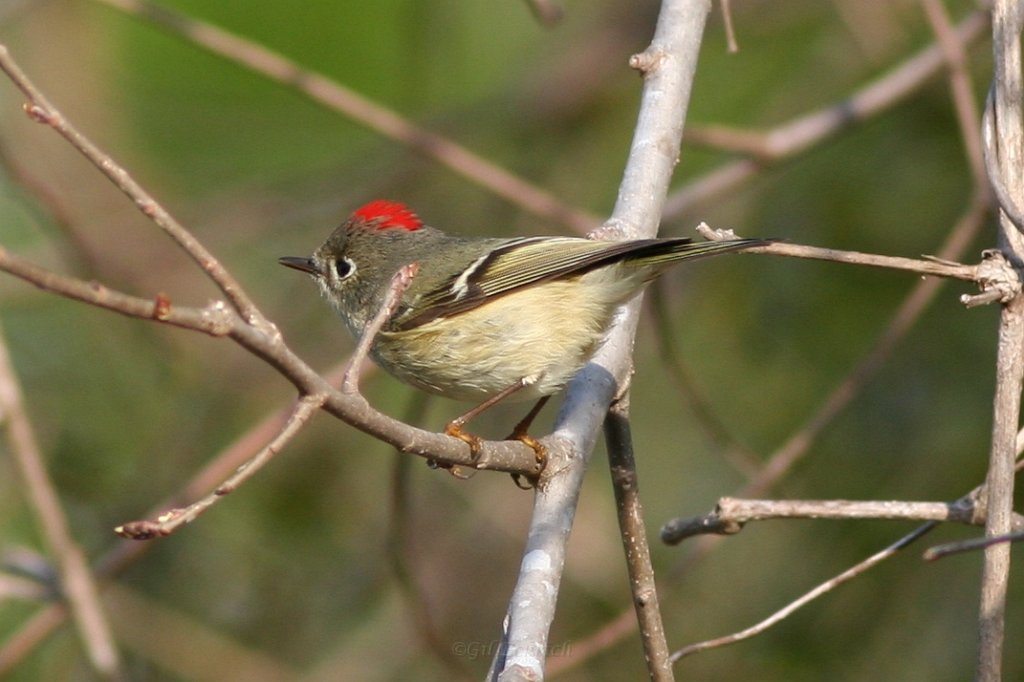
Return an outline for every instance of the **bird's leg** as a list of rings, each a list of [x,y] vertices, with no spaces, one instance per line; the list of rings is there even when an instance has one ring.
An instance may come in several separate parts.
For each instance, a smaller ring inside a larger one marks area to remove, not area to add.
[[[545,396],[540,399],[514,428],[512,432],[505,440],[519,440],[534,450],[539,469],[543,470],[547,460],[546,450],[538,440],[529,435],[528,430],[533,421],[551,397]],[[528,485],[522,485],[519,474],[512,474],[513,479],[517,486],[523,489],[528,489],[535,486],[537,477],[527,477]]]
[[[493,406],[526,386],[530,383],[526,377],[518,380],[501,391],[480,403],[462,415],[450,421],[445,428],[446,434],[464,441],[469,445],[474,462],[478,457],[482,442],[481,438],[464,430],[464,425]]]

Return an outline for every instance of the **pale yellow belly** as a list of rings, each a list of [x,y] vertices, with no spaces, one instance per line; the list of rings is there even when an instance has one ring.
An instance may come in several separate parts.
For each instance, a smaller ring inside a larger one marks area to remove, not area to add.
[[[377,361],[400,379],[427,391],[462,400],[481,401],[525,377],[533,382],[509,399],[526,400],[553,393],[562,388],[589,359],[601,341],[617,305],[637,287],[593,287],[570,280],[547,283],[503,296],[479,307],[452,317],[439,319],[408,331],[380,333],[372,352]]]

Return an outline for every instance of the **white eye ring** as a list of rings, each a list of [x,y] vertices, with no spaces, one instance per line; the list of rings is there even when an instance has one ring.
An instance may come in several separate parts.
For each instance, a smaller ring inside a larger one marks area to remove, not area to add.
[[[344,257],[334,261],[332,270],[336,276],[338,281],[342,281],[348,278],[354,274],[356,270],[356,265],[352,260],[346,257]]]

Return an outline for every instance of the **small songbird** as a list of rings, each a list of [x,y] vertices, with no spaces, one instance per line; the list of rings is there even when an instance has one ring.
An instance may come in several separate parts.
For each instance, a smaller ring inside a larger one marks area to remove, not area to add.
[[[460,429],[467,419],[501,399],[538,399],[559,391],[585,365],[603,340],[616,309],[674,263],[766,244],[766,240],[746,239],[698,242],[682,238],[659,238],[618,241],[603,241],[566,237],[485,238],[452,236],[426,225],[405,204],[377,199],[355,210],[310,257],[284,257],[278,262],[311,275],[356,339],[381,308],[393,275],[402,267],[413,262],[419,267],[396,309],[373,340],[370,352],[377,363],[401,380],[431,393],[481,404],[449,425],[447,432],[474,444],[474,438]],[[516,437],[523,438],[526,429],[517,427]]]

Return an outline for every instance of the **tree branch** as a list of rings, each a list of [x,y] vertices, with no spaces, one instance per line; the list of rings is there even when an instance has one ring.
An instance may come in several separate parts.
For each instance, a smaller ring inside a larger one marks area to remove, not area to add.
[[[1016,296],[1002,308],[999,330],[991,453],[986,481],[986,537],[1004,535],[1012,530],[1015,444],[1020,418],[1021,387],[1024,376],[1024,300],[1018,290]],[[1022,113],[1021,32],[1024,10],[1018,2],[995,0],[993,11],[994,113],[997,144],[998,174],[989,178],[995,188],[1005,186],[1007,197],[999,198],[1016,208],[1024,204],[1024,123]],[[982,682],[995,682],[1000,679],[1005,628],[1005,610],[1010,568],[1010,545],[1002,543],[985,548],[979,611],[979,648],[975,680]],[[1024,263],[1024,238],[1009,211],[1011,206],[1004,204],[1000,217],[999,244],[1004,256],[1018,268]]]
[[[985,521],[984,511],[977,508],[976,491],[953,502],[872,501],[828,500],[762,500],[725,497],[720,499],[712,512],[699,516],[673,519],[662,526],[661,541],[671,545],[678,544],[687,538],[702,534],[730,535],[739,532],[747,522],[774,519],[831,519],[835,520],[876,519],[956,522],[971,525],[983,525]],[[1024,517],[1015,514],[1014,523],[1019,528],[1024,526]]]
[[[304,68],[282,55],[243,37],[146,0],[96,0],[101,3],[150,22],[211,52],[241,65],[252,71],[291,88],[329,109],[342,113],[366,128],[408,147],[436,161],[467,180],[486,189],[529,212],[561,223],[581,233],[593,228],[600,220],[594,215],[567,205],[551,193],[489,161],[444,136],[421,127],[406,118],[321,74]]]
[[[686,656],[742,641],[760,634],[783,620],[798,609],[860,575],[892,556],[935,528],[938,522],[929,522],[919,527],[879,552],[832,578],[822,583],[762,621],[746,629],[726,636],[689,645],[678,650],[670,656],[673,663]]]
[[[48,100],[14,61],[5,45],[0,45],[0,68],[28,99],[25,110],[31,119],[49,126],[64,138],[130,199],[142,213],[172,238],[216,285],[249,324],[265,326],[269,324],[237,281],[207,249],[186,229],[179,223],[115,161],[83,135]]]
[[[943,47],[937,42],[912,56],[883,76],[861,88],[843,100],[787,121],[764,132],[737,131],[720,126],[690,126],[686,136],[688,142],[711,145],[746,154],[750,157],[727,162],[708,173],[683,185],[669,196],[665,208],[665,218],[676,217],[696,204],[722,194],[755,175],[767,164],[795,155],[904,100],[934,78],[947,64]],[[980,10],[971,14],[954,27],[954,35],[961,45],[969,45],[984,36],[989,23],[988,12]]]
[[[543,677],[546,648],[565,559],[565,551],[584,474],[600,424],[617,388],[629,370],[639,300],[625,307],[601,349],[571,383],[555,426],[549,449],[549,463],[541,477],[520,573],[508,607],[505,647],[495,666],[499,681]],[[592,236],[621,239],[656,235],[667,190],[677,157],[706,17],[711,7],[708,0],[664,0],[652,43],[644,52],[629,61],[645,78],[638,121],[615,207],[607,224]]]
[[[13,454],[29,501],[37,516],[41,533],[60,575],[60,590],[72,614],[80,637],[93,667],[100,676],[106,679],[118,679],[122,673],[120,657],[100,601],[94,578],[83,551],[73,539],[66,516],[46,468],[29,416],[25,411],[20,388],[0,329],[0,421],[5,421]]]
[[[654,682],[674,680],[647,538],[647,533],[638,486],[638,478],[629,421],[628,391],[625,396],[614,403],[609,409],[604,428],[621,536],[626,557],[632,595],[649,675]]]

